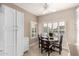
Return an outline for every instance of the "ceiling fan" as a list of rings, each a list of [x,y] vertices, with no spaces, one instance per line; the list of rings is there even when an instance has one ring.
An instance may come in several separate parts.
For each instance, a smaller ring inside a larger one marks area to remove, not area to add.
[[[48,4],[46,3],[44,3],[43,7],[44,9],[48,9]]]
[[[46,3],[44,3],[43,6],[43,14],[46,14],[48,11],[48,7],[50,6]]]
[[[50,12],[55,12],[57,11],[49,8],[51,7],[50,3],[44,3],[43,6],[43,10],[44,8],[43,13],[43,14],[52,13]]]

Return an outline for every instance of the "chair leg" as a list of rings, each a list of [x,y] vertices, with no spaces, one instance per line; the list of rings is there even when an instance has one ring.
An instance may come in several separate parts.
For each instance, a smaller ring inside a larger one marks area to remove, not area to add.
[[[59,53],[61,56],[62,48],[63,47],[60,47],[59,49]]]
[[[48,48],[48,56],[50,56],[51,50],[53,48]]]
[[[61,55],[61,51],[59,51],[60,56]]]
[[[50,56],[50,51],[48,51],[48,56]]]
[[[43,50],[41,46],[41,53],[43,53]]]

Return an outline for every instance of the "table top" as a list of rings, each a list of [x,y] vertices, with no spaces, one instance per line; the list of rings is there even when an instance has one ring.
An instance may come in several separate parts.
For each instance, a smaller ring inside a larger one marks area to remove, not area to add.
[[[42,39],[42,40],[49,41],[60,41],[57,39],[48,39],[50,40],[46,39]]]

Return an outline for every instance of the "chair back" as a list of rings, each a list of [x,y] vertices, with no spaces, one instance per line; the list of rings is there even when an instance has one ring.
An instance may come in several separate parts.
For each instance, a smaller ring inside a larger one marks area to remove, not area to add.
[[[39,36],[38,34],[38,38],[40,41],[42,36],[40,34]]]
[[[42,39],[41,35],[38,35],[39,45],[39,49],[41,46],[41,39]]]
[[[41,44],[42,48],[48,48],[48,47],[50,43],[46,38],[45,41],[43,37],[41,40]]]
[[[63,36],[62,34],[60,37],[59,47],[60,46],[62,46]]]
[[[49,36],[52,37],[53,37],[53,33],[49,33]]]

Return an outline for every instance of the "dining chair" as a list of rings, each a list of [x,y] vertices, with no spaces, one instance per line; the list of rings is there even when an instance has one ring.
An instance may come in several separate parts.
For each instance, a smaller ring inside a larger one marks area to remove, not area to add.
[[[38,35],[39,45],[39,49],[41,46],[41,35]]]
[[[50,56],[50,54],[52,51],[52,46],[51,46],[49,41],[46,39],[44,40],[42,37],[41,44],[41,53],[45,52],[43,51],[48,52],[48,56]]]
[[[53,33],[49,33],[49,36],[52,37],[53,37]]]
[[[62,51],[62,47],[63,35],[62,36],[61,34],[60,39],[58,42],[54,42],[54,44],[52,46],[56,52],[56,49],[54,48],[58,48],[60,50],[58,51],[60,55]]]
[[[52,39],[53,41],[53,33],[49,33],[49,39]]]

